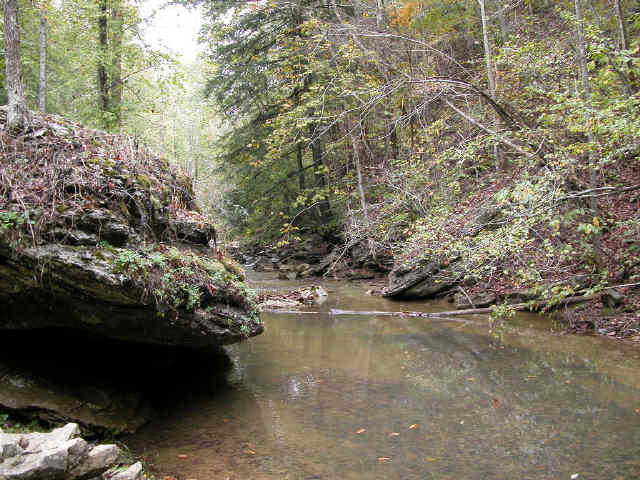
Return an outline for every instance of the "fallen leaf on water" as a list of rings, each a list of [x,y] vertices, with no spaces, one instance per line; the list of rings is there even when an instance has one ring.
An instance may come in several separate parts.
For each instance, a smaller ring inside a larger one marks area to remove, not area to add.
[[[424,461],[431,462],[437,461],[437,458],[432,457],[428,457],[424,459],[426,460]]]
[[[229,421],[229,419],[225,418],[223,420],[224,423],[228,423]]]
[[[246,449],[245,452],[246,453],[250,455],[255,455],[256,453],[256,452],[250,449]]]
[[[414,429],[418,428],[419,425],[417,424],[413,424],[409,426],[409,429]]]
[[[388,436],[392,437],[396,437],[400,435],[398,432],[392,432],[388,434],[390,435]]]
[[[493,404],[494,408],[498,408],[500,405],[500,401],[497,399],[493,399]]]
[[[188,455],[184,454],[180,454],[179,453],[178,458],[183,459],[187,459],[188,457]]]
[[[639,414],[640,414],[640,408],[636,409],[635,408],[635,412]]]
[[[365,428],[361,428],[359,429],[354,433],[359,434],[361,434],[367,431],[366,430]]]
[[[391,462],[391,458],[387,457],[378,457],[377,461],[380,463],[387,463]]]

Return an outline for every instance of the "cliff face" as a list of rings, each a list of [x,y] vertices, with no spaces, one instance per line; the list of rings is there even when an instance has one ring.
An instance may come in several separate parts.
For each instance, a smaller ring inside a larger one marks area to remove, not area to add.
[[[205,347],[234,343],[263,332],[263,328],[252,300],[252,294],[228,260],[215,255],[215,231],[208,218],[197,211],[191,182],[165,161],[138,147],[132,139],[83,128],[57,118],[36,116],[22,136],[15,138],[0,131],[0,329],[69,328],[115,339],[158,344]],[[0,108],[0,130],[5,122],[4,111]]]

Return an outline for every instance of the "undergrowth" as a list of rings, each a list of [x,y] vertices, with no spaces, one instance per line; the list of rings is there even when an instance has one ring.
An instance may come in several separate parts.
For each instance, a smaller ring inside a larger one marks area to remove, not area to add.
[[[221,262],[215,259],[201,256],[189,251],[184,251],[174,247],[170,248],[163,245],[154,245],[139,250],[119,249],[114,264],[114,271],[125,274],[139,289],[145,301],[152,299],[159,313],[163,314],[169,310],[185,310],[191,313],[201,308],[206,309],[219,302],[242,307],[251,310],[255,309],[255,293]]]

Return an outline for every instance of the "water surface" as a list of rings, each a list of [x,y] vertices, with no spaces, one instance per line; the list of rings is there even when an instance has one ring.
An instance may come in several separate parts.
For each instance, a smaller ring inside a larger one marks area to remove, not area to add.
[[[364,294],[367,287],[333,283],[326,286],[331,296],[315,315],[263,315],[267,330],[263,335],[227,349],[234,363],[225,382],[193,371],[184,374],[198,378],[198,388],[167,386],[166,403],[159,418],[125,441],[139,454],[143,455],[156,473],[187,479],[305,480],[318,479],[457,479],[568,479],[577,472],[580,479],[640,479],[640,352],[635,347],[600,338],[555,334],[550,320],[524,313],[502,328],[490,330],[486,317],[478,316],[462,321],[366,316],[329,316],[328,309],[440,311],[452,308],[444,302],[403,304]],[[262,281],[261,286],[278,286],[278,282]]]

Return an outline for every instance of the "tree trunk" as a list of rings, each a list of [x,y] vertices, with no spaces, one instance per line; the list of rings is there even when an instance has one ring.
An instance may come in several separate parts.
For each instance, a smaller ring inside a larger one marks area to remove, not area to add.
[[[382,0],[376,0],[376,21],[377,27],[378,29],[382,29],[384,24],[384,19],[383,15],[384,11],[384,1]]]
[[[319,137],[314,139],[315,125],[311,125],[310,130],[312,141],[311,146],[314,169],[315,171],[316,187],[322,188],[326,187],[327,182],[326,181],[324,172],[317,171],[323,166],[323,157],[321,141]],[[319,203],[319,210],[321,221],[328,221],[332,216],[330,203],[328,198],[325,196]]]
[[[622,9],[621,5],[620,0],[615,0],[615,6],[617,21],[618,21],[621,38],[621,49],[626,51],[629,47],[628,44],[628,40],[626,26],[625,18]]]
[[[123,92],[122,77],[122,50],[123,28],[123,22],[121,5],[119,1],[114,1],[112,8],[112,37],[111,47],[112,61],[110,91],[110,112],[114,115],[113,126],[119,128],[122,122],[122,96]]]
[[[369,227],[369,220],[368,211],[363,182],[360,159],[359,148],[354,135],[351,134],[353,157],[354,162],[357,176],[357,182],[358,190],[365,226]]]
[[[297,147],[297,153],[298,175],[300,192],[303,192],[306,188],[305,180],[305,176],[303,164],[303,146],[302,142],[298,142]]]
[[[47,26],[46,9],[43,5],[40,9],[40,61],[39,84],[39,108],[40,112],[45,113],[46,109],[47,83]]]
[[[621,50],[628,50],[629,48],[628,38],[626,25],[626,21],[621,4],[621,0],[615,0],[616,17],[618,22],[620,33],[620,40]],[[629,70],[625,78],[627,81],[626,85],[628,94],[632,95],[635,86],[636,76],[633,70],[631,70],[631,63],[630,60],[627,64]],[[633,84],[634,86],[629,85],[629,83]]]
[[[19,27],[17,19],[17,0],[3,0],[5,45],[5,63],[7,82],[8,101],[7,124],[7,129],[14,131],[22,130],[26,125],[28,117],[28,112],[26,104],[20,62],[20,42]]]
[[[492,53],[488,35],[488,31],[487,18],[484,0],[478,0],[480,6],[483,32],[483,40],[486,64],[489,86],[491,96],[495,101],[496,95],[496,82],[493,67]],[[494,145],[494,155],[496,159],[497,166],[501,169],[505,167],[500,149],[496,142]]]
[[[98,78],[100,98],[101,107],[104,114],[109,113],[109,89],[107,69],[108,51],[108,37],[107,0],[100,0],[99,6],[100,12],[98,19],[99,47],[100,47],[100,58],[98,68]]]
[[[583,89],[583,97],[587,111],[591,111],[591,90],[587,65],[587,48],[584,33],[584,18],[582,0],[574,0],[577,25],[577,39],[581,77]],[[591,188],[597,188],[599,181],[595,163],[595,156],[591,148],[588,155],[588,166],[590,185]],[[595,256],[595,260],[598,265],[601,263],[601,257],[600,238],[599,234],[595,234],[593,241]],[[599,216],[598,200],[593,197],[589,199],[589,206],[595,217]],[[595,143],[595,138],[590,129],[587,134],[590,143]]]

